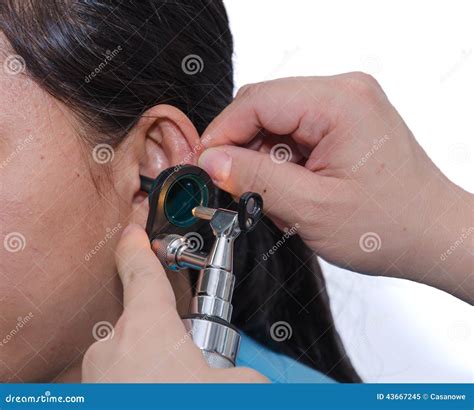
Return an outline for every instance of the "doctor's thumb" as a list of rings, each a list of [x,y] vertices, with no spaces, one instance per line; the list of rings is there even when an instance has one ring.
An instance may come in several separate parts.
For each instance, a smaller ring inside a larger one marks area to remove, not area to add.
[[[264,198],[265,211],[285,221],[300,220],[299,209],[300,199],[306,196],[311,187],[308,187],[308,182],[314,179],[314,174],[302,166],[286,161],[284,153],[273,152],[269,153],[258,152],[245,148],[233,146],[221,146],[217,148],[209,148],[202,153],[199,159],[199,166],[207,172],[218,187],[234,196],[239,196],[248,191],[259,193]]]

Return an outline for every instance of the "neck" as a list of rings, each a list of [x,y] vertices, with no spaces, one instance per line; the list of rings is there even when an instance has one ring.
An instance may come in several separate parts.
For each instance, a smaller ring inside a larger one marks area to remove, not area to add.
[[[82,357],[81,355],[80,360],[70,365],[53,380],[51,381],[54,383],[81,383],[82,375],[82,370],[81,372],[82,364]]]
[[[176,304],[178,313],[181,315],[188,313],[189,306],[192,296],[191,282],[188,270],[178,271],[171,271],[167,270],[166,272],[171,284],[176,297]],[[82,355],[77,360],[72,363],[55,378],[52,382],[57,383],[80,383],[82,379]]]

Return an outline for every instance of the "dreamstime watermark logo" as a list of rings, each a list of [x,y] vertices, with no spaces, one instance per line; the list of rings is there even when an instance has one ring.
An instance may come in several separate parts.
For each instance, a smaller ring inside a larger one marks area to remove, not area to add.
[[[282,143],[273,146],[270,151],[271,160],[276,163],[279,164],[285,163],[291,161],[293,153],[289,145]]]
[[[113,147],[111,145],[104,143],[100,143],[95,146],[92,152],[92,154],[93,160],[97,163],[102,165],[113,161],[115,154]]]
[[[179,339],[173,346],[174,350],[178,351],[188,340],[192,339],[195,329],[196,328],[192,327],[187,331],[184,336]],[[208,315],[204,315],[200,320],[208,320],[209,316]]]
[[[272,79],[279,76],[280,75],[278,75],[281,71],[294,56],[300,51],[300,47],[296,47],[294,48],[288,51],[288,49],[283,51],[283,55],[279,63],[270,71],[263,77],[265,80]]]
[[[382,63],[380,58],[376,55],[366,55],[361,58],[362,67],[362,71],[365,71],[369,73],[374,74],[378,73],[382,71]]]
[[[463,50],[461,51],[461,55],[460,57],[452,67],[446,72],[442,75],[440,77],[440,82],[442,83],[444,82],[463,66],[470,57],[472,53],[472,49],[468,49],[470,50]]]
[[[453,340],[462,341],[466,341],[470,338],[471,334],[471,329],[472,325],[464,321],[458,320],[452,323],[451,323],[447,330],[448,337]]]
[[[107,227],[106,229],[106,233],[103,239],[100,240],[84,257],[85,261],[90,261],[94,255],[96,255],[107,243],[110,240],[122,229],[122,226],[119,222],[117,225],[112,228]]]
[[[469,147],[467,144],[459,142],[449,146],[448,149],[448,157],[451,163],[456,165],[469,163],[471,155]]]
[[[17,318],[17,322],[14,328],[4,337],[0,341],[0,347],[2,347],[5,345],[15,337],[21,330],[34,316],[33,312],[29,312],[28,315],[27,315],[23,317],[21,316]]]
[[[289,238],[295,234],[300,227],[299,223],[295,223],[291,228],[287,228],[284,230],[284,234],[282,236],[268,251],[263,254],[262,255],[262,261],[266,261],[280,249],[286,242]]]
[[[449,248],[444,251],[440,256],[440,261],[444,261],[458,248],[463,244],[465,240],[469,238],[469,237],[474,231],[474,227],[471,227],[467,228],[463,228],[459,237],[451,244]]]
[[[3,244],[4,244],[4,248],[9,252],[14,253],[25,250],[26,244],[26,240],[25,236],[18,232],[11,232],[5,236]]]
[[[182,59],[181,66],[183,72],[188,75],[194,75],[203,71],[204,65],[204,63],[202,59],[199,55],[194,54],[190,54],[186,56]]]
[[[352,166],[352,172],[354,173],[356,172],[365,165],[370,158],[391,138],[387,135],[385,135],[380,138],[377,138],[373,140],[373,144],[370,149],[363,157],[359,159],[359,161]]]
[[[191,163],[191,160],[205,147],[204,144],[211,139],[211,135],[207,135],[203,137],[202,137],[199,143],[195,144],[190,152],[188,152],[185,156],[174,168],[173,172],[178,172],[181,168],[187,164]]]
[[[292,337],[293,331],[291,326],[288,322],[284,321],[278,321],[274,323],[273,323],[270,329],[270,335],[273,340],[277,342],[281,342],[289,339]]]
[[[100,64],[96,67],[94,69],[89,75],[85,76],[84,82],[89,83],[104,70],[111,61],[122,51],[122,47],[119,45],[113,50],[106,50],[104,58]]]
[[[185,238],[188,245],[188,250],[192,252],[199,251],[203,248],[204,244],[204,240],[202,236],[199,233],[195,232],[189,232],[184,235],[184,239]]]
[[[366,232],[360,237],[359,244],[361,250],[367,253],[371,253],[377,251],[381,249],[382,242],[380,237],[377,233],[373,232]]]
[[[112,339],[114,336],[114,328],[112,324],[110,322],[106,321],[99,321],[93,326],[92,333],[94,339],[100,342]]]
[[[3,68],[5,73],[9,75],[17,75],[22,73],[25,72],[26,68],[26,64],[24,58],[19,55],[15,54],[16,55],[8,55],[3,64]]]
[[[3,169],[19,155],[23,149],[33,141],[33,135],[28,135],[22,142],[16,146],[14,150],[0,163],[0,169]]]
[[[52,395],[50,391],[45,391],[44,394],[38,395],[20,395],[18,396],[10,394],[5,397],[5,403],[21,404],[42,403],[84,403],[85,401],[84,396],[72,396],[68,395],[66,396],[62,396]]]
[[[184,336],[177,341],[174,345],[174,350],[178,351],[187,341],[191,339],[194,332],[194,330],[192,329],[187,332],[186,332]]]

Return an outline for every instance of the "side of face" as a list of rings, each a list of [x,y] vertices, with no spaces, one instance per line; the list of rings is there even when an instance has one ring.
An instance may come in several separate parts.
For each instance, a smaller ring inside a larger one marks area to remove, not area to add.
[[[114,323],[120,310],[120,285],[116,277],[113,250],[122,230],[127,223],[131,210],[129,203],[110,187],[99,191],[93,181],[93,174],[103,174],[102,166],[113,167],[116,160],[125,169],[131,167],[119,153],[115,153],[114,162],[107,164],[94,163],[91,150],[78,136],[78,124],[70,111],[23,74],[13,75],[0,70],[0,219],[1,246],[0,253],[0,381],[26,381],[53,377],[78,357],[93,340],[92,331],[94,324],[102,320]]]
[[[122,289],[116,270],[114,250],[124,228],[131,222],[145,225],[148,209],[147,199],[140,191],[140,174],[155,178],[163,169],[179,164],[196,162],[196,148],[199,144],[199,135],[189,119],[178,109],[162,104],[149,109],[125,139],[115,149],[108,145],[87,143],[98,133],[81,124],[70,108],[46,92],[25,73],[14,74],[0,69],[0,362],[0,381],[50,381],[66,373],[70,367],[80,365],[84,352],[100,335],[100,326],[104,321],[109,327],[115,323],[122,311]],[[10,53],[5,41],[0,37],[0,68]]]

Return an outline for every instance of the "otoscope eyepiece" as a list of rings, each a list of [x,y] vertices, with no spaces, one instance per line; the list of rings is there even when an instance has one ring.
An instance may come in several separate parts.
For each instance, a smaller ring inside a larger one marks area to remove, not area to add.
[[[200,206],[207,206],[209,193],[205,181],[200,177],[193,174],[186,174],[175,178],[168,190],[165,201],[164,208],[167,219],[175,225],[181,227],[189,227],[199,220],[193,215],[193,208]]]
[[[198,167],[190,165],[180,167],[172,167],[165,170],[154,180],[144,176],[140,176],[141,182],[141,189],[149,194],[149,203],[150,209],[146,228],[150,241],[161,233],[185,235],[191,229],[197,231],[203,222],[193,214],[193,209],[202,206],[207,207],[213,200],[214,187],[211,179],[205,171]]]

